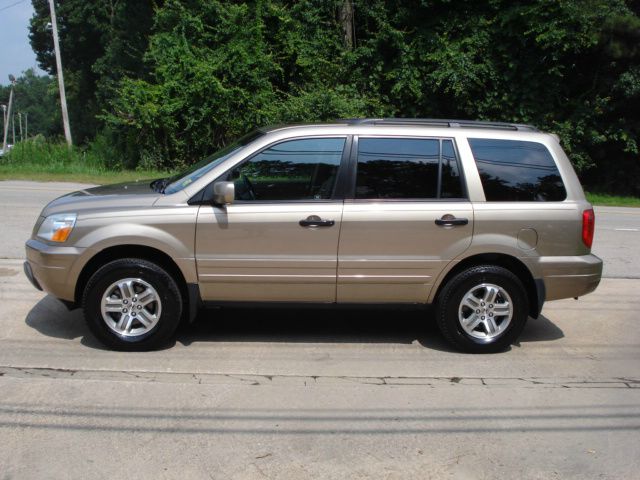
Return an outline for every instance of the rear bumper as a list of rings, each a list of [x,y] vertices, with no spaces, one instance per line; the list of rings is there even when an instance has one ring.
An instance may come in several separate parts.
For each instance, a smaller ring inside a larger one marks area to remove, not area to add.
[[[596,289],[601,279],[603,263],[599,257],[590,254],[582,256],[550,257],[539,257],[536,267],[539,273],[538,277],[544,281],[546,300],[579,297],[590,293]]]
[[[25,274],[35,288],[45,291],[62,300],[74,301],[75,291],[75,276],[71,274],[74,265],[85,249],[81,248],[64,246],[53,246],[37,240],[31,239],[26,243],[26,255],[27,259],[24,265]]]

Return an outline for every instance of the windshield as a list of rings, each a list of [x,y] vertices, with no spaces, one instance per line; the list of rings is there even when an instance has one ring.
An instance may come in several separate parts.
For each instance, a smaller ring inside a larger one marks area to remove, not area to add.
[[[251,142],[264,134],[262,131],[254,130],[238,140],[196,163],[184,171],[169,178],[162,182],[166,186],[162,192],[170,194],[180,191],[219,165],[242,148]]]

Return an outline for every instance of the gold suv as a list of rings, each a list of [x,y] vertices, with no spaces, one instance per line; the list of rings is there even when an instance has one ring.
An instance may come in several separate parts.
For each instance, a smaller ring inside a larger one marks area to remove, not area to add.
[[[41,288],[71,305],[81,305],[89,328],[103,342],[114,349],[141,350],[159,347],[173,335],[181,319],[192,320],[201,306],[278,302],[306,304],[372,304],[435,305],[436,320],[445,337],[461,351],[490,352],[506,349],[519,335],[529,317],[537,318],[545,300],[583,296],[598,287],[603,261],[590,253],[594,230],[594,213],[557,138],[526,125],[464,121],[409,119],[358,119],[325,124],[285,126],[259,129],[172,178],[105,186],[75,192],[56,199],[44,208],[26,245],[25,273],[37,289]]]

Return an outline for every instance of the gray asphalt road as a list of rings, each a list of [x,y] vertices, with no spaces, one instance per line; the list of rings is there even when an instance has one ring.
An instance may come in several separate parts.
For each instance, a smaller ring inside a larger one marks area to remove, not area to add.
[[[0,204],[7,206],[13,229],[1,247],[0,290],[0,478],[213,478],[217,479],[300,478],[590,478],[637,479],[640,468],[640,332],[637,325],[639,279],[606,278],[595,293],[580,299],[547,303],[541,319],[528,323],[519,345],[500,355],[474,356],[452,353],[423,312],[355,311],[340,312],[232,310],[206,312],[195,325],[181,329],[175,344],[160,352],[118,353],[102,349],[85,327],[79,312],[67,312],[57,301],[31,288],[21,272],[22,245],[42,204],[68,186],[0,184]],[[635,211],[598,211],[599,228],[595,251],[613,238],[611,252],[637,249],[632,232],[615,228],[634,228]]]
[[[24,258],[24,243],[29,237],[34,224],[43,207],[52,200],[67,193],[90,186],[84,184],[55,182],[47,183],[20,181],[0,181],[0,207],[5,216],[0,245],[0,258]]]
[[[611,278],[640,278],[640,208],[596,207],[596,233],[594,239],[593,252],[604,259],[604,276]]]

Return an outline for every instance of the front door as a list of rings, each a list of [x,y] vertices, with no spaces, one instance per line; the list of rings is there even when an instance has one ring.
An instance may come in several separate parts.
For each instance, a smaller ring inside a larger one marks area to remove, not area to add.
[[[362,137],[353,140],[357,164],[355,184],[351,199],[345,201],[339,248],[337,301],[341,303],[426,303],[436,277],[450,261],[465,251],[471,244],[473,228],[473,210],[463,188],[457,156],[452,139]]]
[[[270,146],[232,169],[223,178],[235,184],[236,198],[233,204],[225,206],[200,206],[196,236],[196,257],[201,295],[205,301],[267,301],[336,302],[337,251],[343,204],[342,200],[332,199],[346,140],[343,136],[286,140]]]

